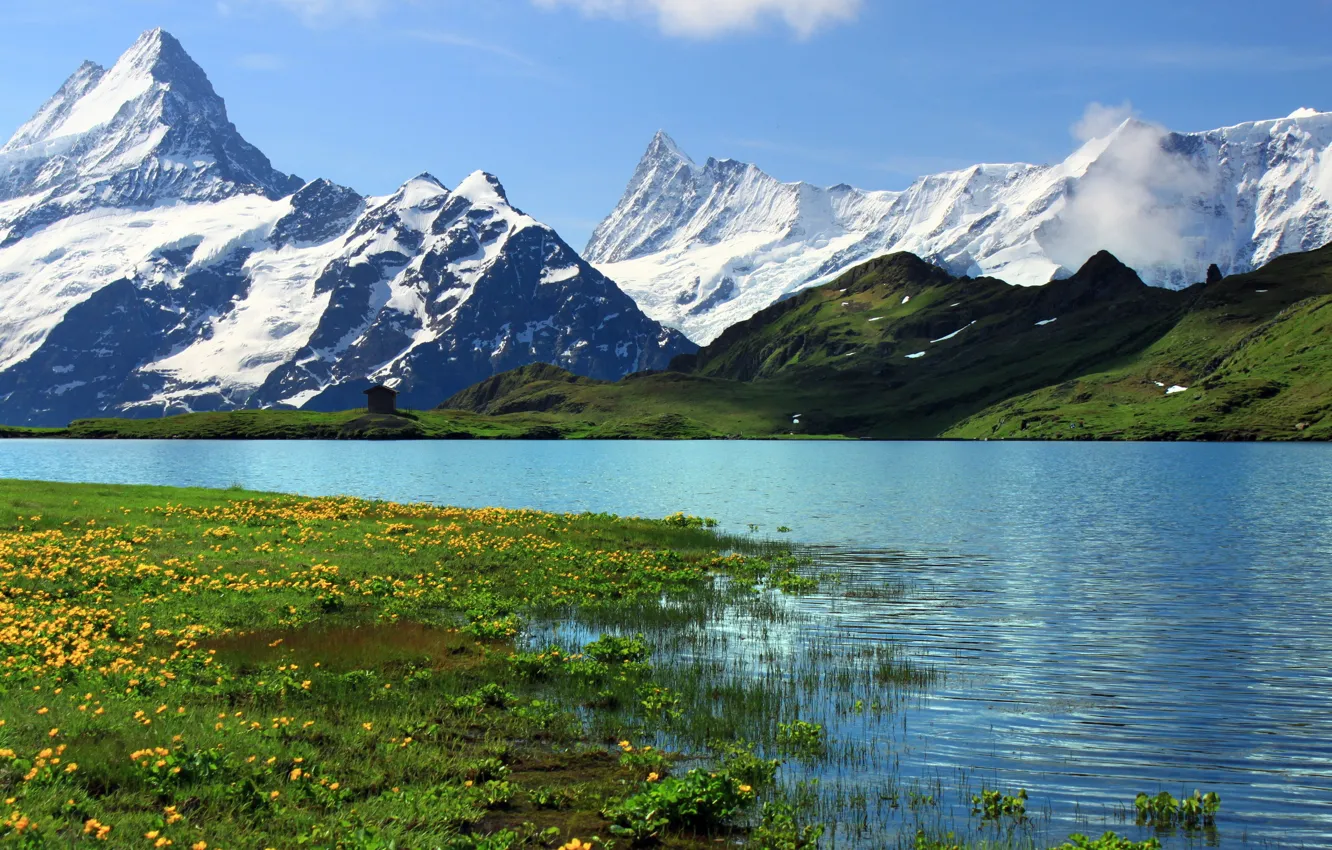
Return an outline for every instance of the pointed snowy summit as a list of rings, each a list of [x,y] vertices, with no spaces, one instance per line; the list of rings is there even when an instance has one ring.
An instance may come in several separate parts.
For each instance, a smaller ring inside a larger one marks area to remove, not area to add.
[[[697,168],[695,163],[664,130],[659,130],[654,136],[647,149],[642,159],[643,162],[673,162]]]
[[[454,190],[455,195],[465,198],[474,205],[492,207],[509,207],[510,203],[506,192],[499,179],[493,174],[478,170],[466,177]]]
[[[294,193],[304,182],[274,169],[268,159],[241,136],[228,118],[225,104],[201,69],[174,37],[160,28],[143,33],[108,71],[91,62],[84,63],[0,152],[0,201],[31,196],[33,204],[15,207],[19,214],[10,222],[0,221],[0,233],[8,223],[7,244],[42,226],[99,206],[140,206],[174,200],[217,200],[240,194],[261,194],[274,199]]]

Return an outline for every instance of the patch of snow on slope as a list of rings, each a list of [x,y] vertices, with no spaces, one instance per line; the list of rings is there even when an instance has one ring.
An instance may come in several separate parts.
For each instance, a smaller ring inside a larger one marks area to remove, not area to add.
[[[547,268],[543,268],[541,278],[542,284],[549,284],[563,282],[577,277],[581,270],[577,265],[571,265],[566,267],[557,269]]]
[[[342,243],[336,242],[308,248],[287,247],[253,254],[245,265],[252,284],[244,297],[225,315],[215,321],[211,338],[200,340],[170,356],[144,367],[144,371],[160,372],[182,382],[199,383],[218,381],[230,388],[253,390],[262,384],[269,374],[308,343],[323,316],[332,292],[315,292],[315,282],[320,272],[336,255]]]
[[[107,73],[100,79],[87,95],[79,99],[67,116],[48,133],[48,139],[81,134],[111,121],[123,106],[148,92],[154,84],[153,78],[143,65],[144,57],[141,53],[132,52],[124,57]]]
[[[1178,385],[1174,385],[1166,390],[1166,395],[1171,395],[1185,392],[1190,388]]]
[[[6,306],[0,313],[0,372],[30,356],[69,309],[114,280],[136,277],[160,248],[196,242],[201,243],[195,258],[214,256],[214,252],[235,244],[238,232],[248,239],[267,231],[287,207],[255,195],[243,195],[213,204],[174,204],[143,210],[99,210],[61,220],[5,248],[0,248],[0,299]]]
[[[1050,319],[1042,320],[1035,323],[1037,327],[1038,326],[1045,326],[1056,322],[1058,318],[1052,318]]]
[[[937,339],[931,340],[932,345],[942,342],[950,340],[956,337],[968,328],[976,323],[976,321],[972,321],[966,326],[943,337]]]

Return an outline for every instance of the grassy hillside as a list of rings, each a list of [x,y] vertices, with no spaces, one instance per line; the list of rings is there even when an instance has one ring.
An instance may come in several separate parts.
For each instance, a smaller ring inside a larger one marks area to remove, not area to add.
[[[869,262],[826,286],[814,288],[773,306],[728,331],[698,354],[676,359],[672,373],[633,376],[614,384],[569,379],[568,375],[508,373],[453,397],[443,407],[490,415],[538,412],[559,417],[559,423],[598,422],[590,435],[612,435],[664,416],[683,417],[702,431],[716,434],[775,435],[840,435],[891,438],[926,438],[1018,391],[1031,390],[1078,375],[1110,359],[1143,350],[1166,334],[1197,297],[1197,291],[1175,292],[1148,287],[1109,254],[1099,255],[1073,278],[1038,288],[1014,287],[997,280],[955,278],[907,253]]]
[[[965,438],[1260,439],[1332,439],[1332,294],[1332,246],[1312,253],[1286,256],[1251,274],[1230,277],[1203,290],[1190,310],[1168,334],[1135,356],[1103,367],[1073,380],[1011,398],[950,428],[944,436]]]

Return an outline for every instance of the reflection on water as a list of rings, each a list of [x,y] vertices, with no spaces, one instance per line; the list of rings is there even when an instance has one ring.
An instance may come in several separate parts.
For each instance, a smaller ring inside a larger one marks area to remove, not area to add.
[[[838,687],[834,669],[870,646],[897,646],[911,662],[943,674],[923,692],[880,712],[853,710],[843,697],[801,699],[843,742],[824,791],[867,824],[969,823],[967,790],[1028,788],[1041,838],[1108,829],[1141,835],[1119,819],[1136,792],[1215,790],[1223,797],[1216,842],[1223,846],[1332,846],[1332,446],[677,443],[125,443],[0,441],[0,477],[247,487],[307,493],[660,516],[679,510],[717,517],[728,531],[789,526],[820,569],[843,577],[791,605],[793,617],[754,640],[755,623],[733,618],[712,623],[729,666],[739,675],[796,675],[796,660]],[[846,844],[874,844],[845,832]]]
[[[923,778],[960,769],[992,788],[1024,788],[1053,811],[1052,831],[1121,829],[1115,814],[1139,791],[1187,794],[1198,788],[1220,792],[1223,805],[1219,843],[1326,846],[1332,842],[1332,655],[1322,582],[1249,575],[1228,586],[1214,573],[1133,569],[1076,571],[1064,562],[1018,566],[981,559],[908,558],[860,550],[824,549],[814,553],[819,564],[845,573],[845,585],[798,604],[820,630],[853,647],[886,639],[904,645],[913,658],[933,661],[948,675],[924,700],[905,709],[904,730],[895,742],[904,774]],[[888,576],[910,583],[911,591],[896,600],[847,599],[846,586],[880,584]],[[1092,819],[1077,824],[1075,812]]]

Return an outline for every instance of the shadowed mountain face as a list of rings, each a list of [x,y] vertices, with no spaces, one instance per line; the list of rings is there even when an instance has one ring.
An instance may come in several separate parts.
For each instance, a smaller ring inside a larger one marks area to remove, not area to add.
[[[553,230],[514,208],[496,177],[477,171],[451,190],[424,173],[386,197],[368,197],[324,180],[305,182],[280,172],[236,131],[206,76],[171,35],[157,29],[142,36],[110,71],[86,62],[0,152],[0,423],[49,425],[93,415],[151,416],[175,412],[273,406],[338,409],[360,405],[369,380],[396,384],[405,406],[429,407],[469,384],[528,362],[549,362],[588,376],[610,379],[664,365],[696,346],[650,319],[613,282],[581,259]]]

